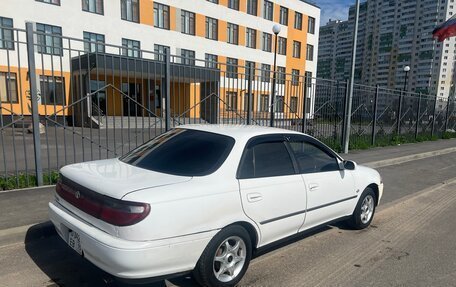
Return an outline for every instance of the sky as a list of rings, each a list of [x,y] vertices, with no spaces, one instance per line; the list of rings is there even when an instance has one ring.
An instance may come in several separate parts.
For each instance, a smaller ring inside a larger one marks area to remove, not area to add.
[[[348,12],[349,6],[355,4],[355,0],[313,0],[321,9],[321,25],[325,25],[329,19],[333,19],[348,20]]]

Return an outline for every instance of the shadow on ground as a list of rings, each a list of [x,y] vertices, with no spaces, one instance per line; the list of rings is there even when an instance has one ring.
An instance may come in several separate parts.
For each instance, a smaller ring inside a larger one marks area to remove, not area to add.
[[[57,234],[51,222],[45,222],[31,227],[27,232],[25,239],[25,248],[27,253],[34,262],[50,279],[44,286],[49,287],[59,286],[72,287],[106,286],[109,287],[126,287],[139,286],[158,287],[167,286],[166,282],[162,281],[144,284],[128,284],[117,280],[88,261],[71,249],[68,246]],[[293,236],[262,248],[254,255],[254,259],[292,244],[306,238],[331,229],[331,226],[325,226],[305,233]],[[186,275],[167,280],[173,285],[181,287],[193,287],[198,285],[190,275]]]

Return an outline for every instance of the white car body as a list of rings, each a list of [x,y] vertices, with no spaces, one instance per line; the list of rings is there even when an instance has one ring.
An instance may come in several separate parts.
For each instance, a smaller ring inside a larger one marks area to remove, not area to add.
[[[377,191],[377,202],[382,197],[383,185],[378,171],[358,165],[354,170],[340,170],[327,173],[297,174],[257,179],[237,179],[238,167],[246,144],[253,137],[270,134],[305,135],[296,132],[272,128],[244,126],[190,125],[179,129],[191,129],[230,136],[236,141],[225,162],[213,173],[206,176],[194,177],[170,175],[139,168],[116,159],[103,160],[76,164],[63,167],[60,172],[62,176],[94,192],[118,199],[150,204],[150,213],[145,219],[131,226],[115,226],[83,212],[56,194],[55,199],[49,203],[50,218],[62,239],[68,242],[70,231],[77,232],[84,257],[105,271],[119,278],[132,279],[156,277],[184,272],[192,270],[209,242],[222,228],[236,223],[245,227],[254,238],[253,247],[258,248],[278,240],[340,218],[349,216],[353,213],[361,193],[370,185]]]

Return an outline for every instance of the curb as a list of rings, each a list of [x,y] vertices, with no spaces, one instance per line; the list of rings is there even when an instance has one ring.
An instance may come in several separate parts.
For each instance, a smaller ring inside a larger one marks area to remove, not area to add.
[[[436,156],[439,156],[451,153],[456,152],[456,147],[450,147],[452,148],[448,148],[435,151],[425,152],[423,153],[406,156],[399,157],[391,159],[382,160],[373,162],[369,162],[361,165],[367,166],[373,168],[378,168],[405,163],[413,161],[420,160]]]

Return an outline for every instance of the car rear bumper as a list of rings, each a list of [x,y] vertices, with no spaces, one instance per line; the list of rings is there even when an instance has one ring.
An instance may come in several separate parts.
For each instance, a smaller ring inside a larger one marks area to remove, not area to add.
[[[88,260],[106,272],[117,277],[127,279],[141,279],[146,278],[159,277],[192,270],[195,266],[200,256],[209,242],[218,230],[167,239],[148,241],[130,241],[121,239],[113,236],[79,219],[74,216],[57,202],[49,202],[49,215],[59,235],[67,244],[70,230],[79,234],[83,255]]]

